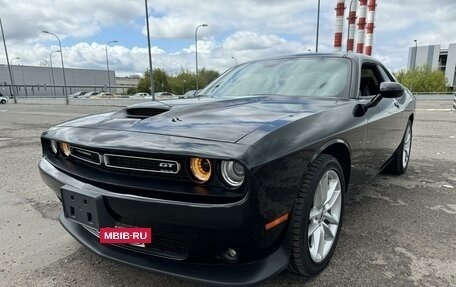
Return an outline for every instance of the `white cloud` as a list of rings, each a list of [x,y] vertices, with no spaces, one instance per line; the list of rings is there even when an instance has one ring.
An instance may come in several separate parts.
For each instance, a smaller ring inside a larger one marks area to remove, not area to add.
[[[240,31],[226,38],[223,45],[227,49],[235,51],[250,50],[261,50],[271,48],[277,45],[280,45],[286,43],[286,40],[282,39],[277,36],[272,34],[266,35],[262,35],[257,33],[246,31]]]
[[[191,39],[194,35],[194,30],[197,25],[208,22],[209,26],[205,30],[201,29],[201,35],[218,33],[230,30],[247,30],[264,33],[264,31],[268,31],[272,33],[281,33],[302,34],[309,31],[309,24],[315,20],[305,17],[313,6],[311,0],[305,1],[293,0],[287,1],[232,0],[230,1],[223,0],[201,1],[196,2],[179,0],[156,0],[152,8],[153,12],[150,16],[151,33],[153,37],[164,38],[186,38]]]
[[[17,0],[13,1],[5,0],[0,0],[0,7],[2,7],[2,18],[5,28],[5,35],[13,42],[21,42],[32,39],[50,37],[41,33],[42,30],[56,31],[63,38],[71,36],[76,38],[86,36],[94,35],[105,27],[118,24],[134,26],[131,20],[143,13],[144,9],[140,1],[132,1],[112,0],[108,1],[98,0],[82,0],[74,1],[52,0]]]
[[[200,65],[222,71],[232,66],[234,57],[240,62],[273,55],[305,52],[315,47],[316,0],[291,0],[287,1],[265,0],[202,0],[197,2],[185,0],[158,0],[149,2],[152,43],[184,39],[190,44],[177,49],[153,46],[153,65],[174,72],[182,69],[194,69],[194,29],[199,24],[206,23],[210,26],[198,30],[198,45]],[[71,44],[64,47],[65,64],[69,67],[105,69],[105,29],[118,26],[127,27],[134,33],[145,36],[144,1],[96,0],[65,1],[61,0],[0,0],[0,6],[11,57],[20,56],[19,64],[38,65],[41,60],[49,58],[49,51],[57,49],[55,38],[40,31],[47,30],[57,33],[63,39],[70,39]],[[408,47],[414,45],[413,40],[417,38],[420,45],[441,44],[443,48],[456,41],[456,36],[450,27],[456,27],[454,16],[456,9],[455,0],[406,0],[402,1],[385,0],[377,2],[373,55],[383,60],[386,66],[394,70],[405,67],[408,53]],[[111,68],[122,74],[141,73],[148,67],[146,42],[122,44],[123,41],[109,47]],[[332,51],[335,16],[335,1],[321,1],[320,52]],[[93,43],[87,43],[86,37],[99,40]],[[4,62],[4,54],[0,52],[0,63]],[[344,22],[344,33],[348,26]],[[118,35],[128,39],[129,35]]]

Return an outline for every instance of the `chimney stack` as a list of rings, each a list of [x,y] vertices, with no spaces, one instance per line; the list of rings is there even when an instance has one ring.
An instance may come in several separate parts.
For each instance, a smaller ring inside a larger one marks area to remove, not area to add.
[[[349,13],[348,19],[349,27],[349,32],[348,30],[349,35],[347,35],[347,51],[349,52],[353,52],[354,50],[354,42],[356,26],[355,24],[356,20],[356,14],[358,2],[358,0],[352,0]]]
[[[376,0],[369,0],[368,7],[367,21],[366,30],[366,41],[365,54],[367,55],[371,55],[372,51],[373,34],[374,28],[375,14],[376,4]]]
[[[337,0],[337,4],[335,9],[336,11],[336,27],[334,39],[334,51],[339,52],[341,51],[342,42],[343,30],[344,16],[345,4],[345,0]]]
[[[364,42],[365,32],[366,20],[367,0],[359,0],[358,17],[359,15],[358,22],[357,45],[356,53],[363,53],[364,51]]]

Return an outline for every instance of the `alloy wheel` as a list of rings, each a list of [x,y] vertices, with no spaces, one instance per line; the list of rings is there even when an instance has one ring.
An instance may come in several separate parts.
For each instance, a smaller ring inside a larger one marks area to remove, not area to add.
[[[325,259],[335,241],[338,230],[341,212],[342,192],[340,179],[336,171],[332,169],[327,171],[326,171],[320,180],[314,195],[313,204],[309,214],[308,235],[308,243],[310,255],[312,259],[315,263],[319,263]]]
[[[402,165],[404,169],[406,168],[409,160],[411,148],[411,139],[412,135],[411,134],[411,130],[410,126],[407,126],[406,134],[405,135],[404,139],[403,148]]]

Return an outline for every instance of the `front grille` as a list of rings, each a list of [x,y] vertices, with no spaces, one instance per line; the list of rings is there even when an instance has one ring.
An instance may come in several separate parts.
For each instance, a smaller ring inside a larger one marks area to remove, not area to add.
[[[211,204],[221,204],[237,202],[244,197],[247,191],[247,183],[243,189],[233,190],[227,190],[215,175],[209,184],[202,185],[196,184],[192,179],[187,167],[187,157],[180,155],[170,155],[158,153],[148,154],[136,151],[108,150],[96,147],[89,147],[74,145],[70,146],[72,154],[68,159],[60,154],[56,155],[52,154],[49,140],[43,139],[43,151],[47,160],[60,171],[80,181],[111,192],[138,196],[142,197],[175,201]]]
[[[78,159],[91,163],[99,165],[101,164],[101,156],[99,153],[77,147],[71,146],[71,156],[72,156]]]
[[[104,156],[105,166],[113,168],[131,170],[138,171],[142,171],[160,173],[177,174],[180,169],[180,165],[177,161],[151,158],[139,157],[120,155],[109,154],[105,154]]]

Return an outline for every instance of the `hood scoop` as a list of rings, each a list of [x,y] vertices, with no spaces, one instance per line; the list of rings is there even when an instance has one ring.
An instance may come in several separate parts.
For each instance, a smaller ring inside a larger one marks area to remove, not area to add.
[[[170,107],[132,107],[126,109],[126,113],[128,118],[143,119],[155,116],[168,111],[172,108]]]

